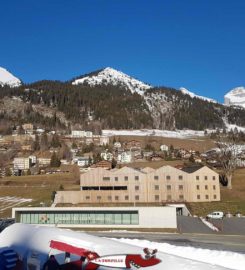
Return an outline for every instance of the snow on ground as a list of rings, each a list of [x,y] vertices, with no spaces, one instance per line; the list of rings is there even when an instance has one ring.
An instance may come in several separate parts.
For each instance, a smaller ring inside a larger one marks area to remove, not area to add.
[[[0,85],[9,85],[11,87],[17,87],[21,85],[21,81],[19,79],[9,72],[4,68],[0,67]]]
[[[200,217],[200,220],[208,227],[212,230],[214,231],[218,231],[220,230],[216,227],[210,222],[205,219],[206,218]]]
[[[104,130],[103,129],[102,134],[106,136],[118,136],[122,135],[127,136],[156,136],[160,137],[179,138],[190,138],[190,139],[194,137],[203,137],[204,135],[204,131],[186,130],[179,130],[173,131],[167,130],[147,129],[142,129],[140,130]]]
[[[245,108],[245,87],[244,87],[240,86],[242,87],[237,87],[228,92],[224,97],[224,101],[225,105],[233,105],[240,106],[244,108]]]
[[[197,269],[199,268],[192,268],[196,261],[205,263],[205,267],[200,269],[204,269],[208,270],[213,269],[221,269],[218,267],[224,267],[228,269],[241,270],[245,270],[245,255],[243,254],[227,251],[222,251],[205,249],[197,248],[190,247],[176,246],[170,244],[164,243],[151,242],[147,240],[129,239],[124,238],[120,239],[113,239],[113,240],[133,245],[140,247],[147,247],[151,249],[158,249],[157,257],[163,260],[163,264],[166,259],[166,254],[177,256],[175,260],[179,257],[189,259],[188,261],[182,260],[182,268],[176,268],[174,262],[172,270],[185,269]],[[189,260],[193,261],[191,264]]]
[[[27,199],[18,197],[4,196],[5,197],[0,197],[0,213],[3,212],[3,211],[8,209],[19,205],[27,202],[31,202],[33,200],[31,199]]]
[[[209,102],[216,103],[217,103],[217,101],[213,99],[197,95],[194,93],[183,87],[182,87],[179,89],[183,94],[188,95],[192,98],[195,98],[193,97],[198,98]]]
[[[134,78],[133,78],[122,72],[109,67],[107,67],[99,72],[97,75],[89,76],[78,79],[77,79],[71,83],[75,85],[86,83],[92,86],[98,85],[102,85],[102,84],[106,85],[110,84],[115,85],[123,85],[133,93],[138,93],[139,95],[143,95],[145,90],[152,88],[153,87],[140,81]]]

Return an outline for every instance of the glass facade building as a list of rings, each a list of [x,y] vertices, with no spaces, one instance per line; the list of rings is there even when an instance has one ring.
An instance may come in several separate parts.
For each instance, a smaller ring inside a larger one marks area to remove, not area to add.
[[[90,211],[34,211],[26,212],[28,211],[19,212],[18,222],[30,224],[52,224],[56,225],[61,224],[74,225],[78,224],[85,225],[129,225],[139,225],[139,215],[138,211]]]

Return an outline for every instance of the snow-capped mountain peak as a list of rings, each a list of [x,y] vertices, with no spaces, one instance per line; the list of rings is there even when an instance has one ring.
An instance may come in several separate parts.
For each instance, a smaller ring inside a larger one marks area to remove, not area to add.
[[[0,86],[9,85],[7,86],[13,87],[17,87],[21,85],[21,81],[16,77],[4,68],[0,67]]]
[[[140,81],[134,78],[133,78],[122,72],[109,67],[107,67],[94,75],[90,75],[77,79],[72,82],[73,85],[76,85],[86,83],[92,86],[99,85],[103,85],[101,84],[107,85],[111,84],[112,85],[121,85],[132,92],[132,93],[136,92],[141,95],[143,95],[145,90],[152,88],[153,87]]]
[[[181,88],[179,89],[183,94],[188,95],[192,98],[198,98],[209,102],[216,103],[217,103],[217,101],[213,99],[197,95],[194,93],[183,87],[179,87]]]
[[[225,105],[229,105],[238,106],[245,108],[245,87],[239,86],[241,87],[237,87],[228,92],[224,97],[224,99]]]

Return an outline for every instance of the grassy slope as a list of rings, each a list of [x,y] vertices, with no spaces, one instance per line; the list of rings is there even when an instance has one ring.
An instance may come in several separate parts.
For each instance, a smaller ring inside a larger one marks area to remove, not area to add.
[[[47,206],[51,204],[51,197],[52,191],[59,190],[61,184],[65,190],[79,190],[79,186],[77,182],[76,177],[71,173],[67,173],[65,174],[41,175],[31,176],[9,177],[0,179],[0,197],[9,196],[18,197],[28,199],[33,199],[33,201],[16,206],[40,206],[40,202],[44,202]],[[2,217],[11,216],[11,209],[7,209],[2,212],[0,210],[0,218]],[[0,209],[7,206],[0,201]]]

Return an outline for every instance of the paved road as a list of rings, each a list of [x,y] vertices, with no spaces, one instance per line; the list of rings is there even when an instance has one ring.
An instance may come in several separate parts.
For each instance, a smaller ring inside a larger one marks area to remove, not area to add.
[[[245,236],[235,236],[223,235],[211,234],[207,235],[197,234],[177,234],[155,233],[147,233],[139,232],[141,233],[131,232],[122,232],[89,232],[90,234],[99,236],[103,237],[114,238],[123,238],[138,239],[147,240],[155,242],[166,243],[179,246],[187,246],[199,248],[204,248],[213,250],[217,250],[230,251],[237,252],[245,254]]]

